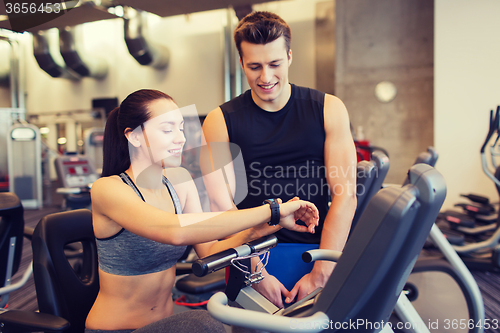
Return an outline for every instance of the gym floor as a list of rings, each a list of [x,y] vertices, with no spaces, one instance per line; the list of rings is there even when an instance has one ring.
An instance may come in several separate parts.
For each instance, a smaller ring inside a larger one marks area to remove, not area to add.
[[[473,271],[472,273],[476,280],[482,293],[485,307],[486,318],[492,320],[500,320],[500,272],[487,272]],[[31,277],[25,285],[18,291],[11,293],[8,308],[15,309],[37,311],[38,308],[33,277]],[[24,216],[25,218],[25,225],[29,227],[35,227],[36,225],[43,216],[60,211],[60,198],[56,196],[52,197],[54,204],[39,210],[25,210]],[[18,271],[13,279],[14,283],[19,278],[28,266],[31,261],[32,255],[31,245],[29,241],[24,241],[22,260]],[[189,310],[186,307],[175,306],[175,313]],[[440,302],[446,298],[431,292]],[[485,330],[486,333],[500,332],[500,329],[493,329]],[[433,286],[441,284],[433,282]],[[453,297],[450,301],[453,307]],[[418,277],[422,279],[426,277]],[[227,329],[230,332],[229,326]]]

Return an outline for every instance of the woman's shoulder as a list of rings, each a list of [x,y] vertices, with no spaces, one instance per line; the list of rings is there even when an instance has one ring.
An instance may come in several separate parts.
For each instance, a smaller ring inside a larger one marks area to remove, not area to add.
[[[130,187],[124,183],[119,176],[115,175],[111,175],[113,176],[102,177],[97,180],[92,184],[91,190],[91,197],[95,197],[104,195],[119,192],[124,192],[122,191],[128,192],[126,189]]]
[[[121,183],[124,184],[120,177],[116,175],[111,175],[113,176],[102,177],[98,179],[92,184],[91,191],[94,191],[99,190],[108,186],[117,186]]]
[[[119,176],[109,176],[100,178],[92,185],[91,191],[92,207],[96,209],[99,213],[106,215],[109,210],[122,210],[128,207],[135,207],[143,202],[140,197],[136,194],[132,188],[123,182]]]

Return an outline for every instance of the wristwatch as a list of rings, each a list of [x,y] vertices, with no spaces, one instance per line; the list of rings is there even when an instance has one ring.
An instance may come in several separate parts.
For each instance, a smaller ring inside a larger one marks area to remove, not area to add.
[[[270,205],[271,213],[271,218],[269,222],[267,223],[271,226],[274,226],[279,224],[280,220],[280,207],[277,199],[267,199],[265,200],[264,200],[263,204],[268,204]]]

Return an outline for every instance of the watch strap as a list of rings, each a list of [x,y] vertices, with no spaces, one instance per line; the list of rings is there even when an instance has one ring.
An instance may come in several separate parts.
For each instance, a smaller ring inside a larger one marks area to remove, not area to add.
[[[279,224],[280,218],[280,207],[278,202],[277,199],[268,199],[264,200],[263,204],[268,204],[270,205],[271,213],[271,218],[269,222],[267,223],[271,226],[274,226]]]

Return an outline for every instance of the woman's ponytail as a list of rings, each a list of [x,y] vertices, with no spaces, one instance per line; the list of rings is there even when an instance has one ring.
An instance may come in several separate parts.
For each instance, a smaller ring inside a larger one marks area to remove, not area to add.
[[[124,134],[120,131],[119,120],[119,115],[120,107],[117,107],[109,113],[106,123],[103,142],[103,163],[102,176],[105,177],[113,175],[118,175],[128,169],[130,165],[130,160],[128,148],[128,142]]]

